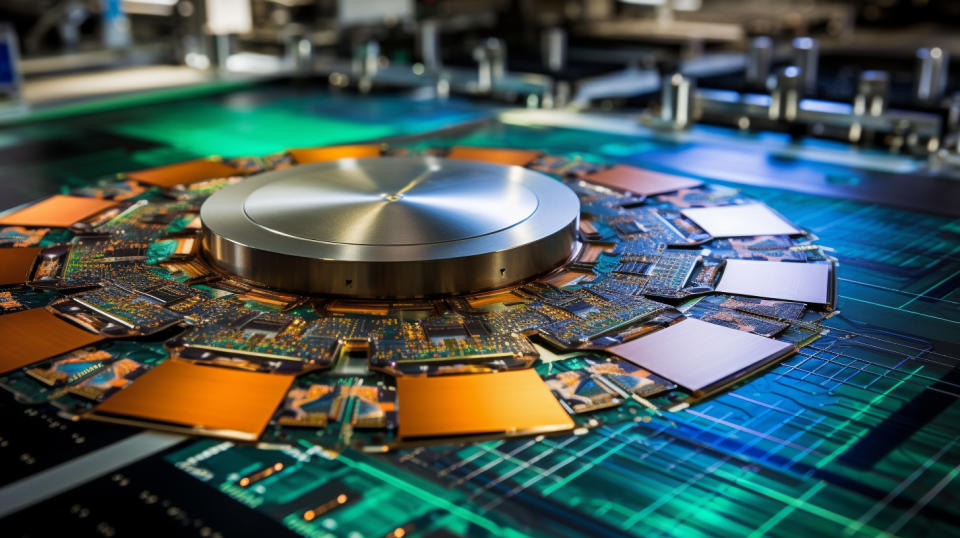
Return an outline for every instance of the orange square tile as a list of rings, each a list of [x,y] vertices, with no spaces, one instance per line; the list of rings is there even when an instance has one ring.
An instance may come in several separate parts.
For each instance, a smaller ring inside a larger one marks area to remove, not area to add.
[[[360,158],[377,157],[381,155],[381,147],[377,144],[360,144],[356,145],[347,145],[292,149],[287,150],[297,164],[307,164],[311,163],[332,161],[344,158]]]
[[[575,424],[554,397],[546,385],[533,369],[493,373],[426,377],[397,377],[399,434],[402,439],[493,434],[519,435],[544,433],[571,430]]]
[[[5,226],[57,227],[65,228],[116,205],[113,201],[75,196],[55,195],[0,218],[0,225]]]
[[[610,168],[585,176],[583,179],[589,182],[618,190],[645,196],[651,196],[673,192],[681,189],[698,187],[704,184],[700,180],[671,174],[663,173],[626,165],[617,165]]]
[[[142,183],[166,188],[193,183],[201,181],[238,175],[243,171],[218,161],[206,159],[197,159],[195,160],[126,173],[126,177]]]
[[[0,316],[0,373],[6,373],[31,364],[101,341],[104,337],[79,328],[63,320],[44,308],[38,308],[13,313]]]
[[[447,155],[448,158],[461,159],[507,165],[525,166],[542,154],[542,152],[534,150],[523,150],[503,148],[475,147],[465,146],[454,146]]]
[[[171,425],[173,429],[243,440],[254,440],[259,437],[282,401],[293,381],[293,376],[244,371],[192,363],[176,359],[168,359],[139,378],[131,385],[112,396],[94,409],[92,418],[133,422],[143,421]]]

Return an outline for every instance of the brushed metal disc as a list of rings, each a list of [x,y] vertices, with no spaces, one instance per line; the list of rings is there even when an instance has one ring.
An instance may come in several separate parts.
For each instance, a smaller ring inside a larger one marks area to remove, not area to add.
[[[567,260],[575,246],[580,203],[570,188],[542,174],[519,167],[431,157],[378,157],[311,164],[262,174],[216,192],[201,207],[205,252],[209,260],[221,269],[257,283],[298,292],[364,297],[403,298],[478,291],[506,285],[550,270]]]
[[[277,232],[309,240],[362,245],[416,245],[460,240],[501,231],[526,219],[537,209],[538,198],[528,187],[502,174],[468,179],[456,170],[441,167],[423,170],[415,163],[407,161],[389,169],[368,166],[338,169],[333,173],[326,169],[308,170],[289,180],[268,183],[252,192],[244,204],[245,213],[254,222]],[[383,174],[374,180],[370,173]]]

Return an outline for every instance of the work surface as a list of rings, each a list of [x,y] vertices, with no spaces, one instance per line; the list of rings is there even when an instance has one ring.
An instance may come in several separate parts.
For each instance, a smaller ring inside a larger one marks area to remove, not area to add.
[[[960,491],[960,222],[947,217],[751,184],[741,188],[816,236],[838,260],[838,314],[826,322],[831,332],[771,369],[723,394],[683,410],[599,427],[587,434],[419,448],[385,455],[325,451],[307,443],[280,451],[209,440],[192,440],[88,423],[63,424],[47,408],[19,406],[3,395],[0,445],[1,503],[34,504],[4,520],[10,535],[41,534],[63,526],[94,534],[101,523],[122,532],[238,533],[371,536],[424,531],[435,536],[497,534],[642,535],[823,534],[928,536],[960,534],[956,514]],[[90,182],[109,174],[213,154],[228,156],[260,155],[288,148],[405,136],[399,143],[412,149],[460,144],[540,149],[551,154],[691,172],[709,181],[711,165],[729,182],[724,162],[674,162],[678,143],[572,129],[496,123],[492,111],[472,103],[413,101],[400,97],[333,96],[271,87],[19,124],[0,131],[0,189],[5,207]],[[235,487],[237,477],[280,461],[298,470],[249,490]],[[350,503],[308,524],[290,511],[329,502],[340,491],[352,491]],[[790,168],[816,171],[821,163],[791,161]],[[429,134],[433,130],[458,125],[462,128]],[[933,206],[958,200],[931,200]]]

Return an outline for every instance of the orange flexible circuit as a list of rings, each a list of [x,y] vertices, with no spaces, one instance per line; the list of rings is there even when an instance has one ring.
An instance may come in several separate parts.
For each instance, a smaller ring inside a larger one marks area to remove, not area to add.
[[[343,158],[358,158],[377,157],[381,155],[381,149],[379,145],[375,144],[358,144],[356,145],[347,145],[320,147],[290,149],[288,152],[297,164],[306,164],[318,162],[324,162],[336,160]]]
[[[0,249],[0,286],[20,284],[26,282],[29,278],[29,274],[33,266],[37,256],[42,250],[42,248],[36,247],[27,247],[25,248],[4,248]]]

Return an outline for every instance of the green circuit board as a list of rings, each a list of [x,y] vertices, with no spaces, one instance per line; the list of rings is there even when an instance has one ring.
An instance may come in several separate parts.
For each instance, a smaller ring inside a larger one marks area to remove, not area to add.
[[[473,313],[489,327],[544,337],[528,350],[526,340],[489,341],[468,334],[461,347],[438,347],[428,318],[456,317],[443,306],[430,305],[425,315],[398,308],[389,317],[337,313],[337,304],[268,306],[198,280],[189,288],[202,291],[205,307],[162,308],[194,322],[177,345],[271,353],[269,341],[289,330],[331,345],[333,335],[375,335],[370,357],[416,356],[418,366],[429,359],[485,355],[499,359],[538,354],[537,372],[545,379],[577,379],[565,399],[595,406],[580,413],[570,404],[578,428],[570,435],[403,447],[384,454],[376,448],[392,442],[387,428],[363,430],[361,416],[387,424],[388,393],[371,398],[341,387],[384,387],[390,376],[378,371],[357,371],[349,352],[323,357],[333,369],[301,375],[297,386],[329,385],[341,397],[335,408],[323,406],[325,428],[271,427],[260,446],[209,439],[183,441],[171,450],[75,489],[73,495],[129,495],[131,510],[166,503],[181,510],[177,522],[217,531],[196,499],[211,495],[232,501],[217,506],[258,513],[282,531],[303,536],[459,536],[780,535],[921,536],[958,534],[954,505],[960,496],[960,391],[960,220],[769,188],[743,187],[737,191],[708,179],[708,190],[661,196],[647,203],[676,207],[693,200],[747,197],[765,202],[814,236],[758,243],[715,241],[695,255],[664,254],[658,243],[685,247],[700,240],[644,210],[629,219],[607,206],[608,218],[598,220],[598,241],[618,240],[623,250],[601,255],[582,270],[597,277],[569,285],[522,288],[509,308],[491,307]],[[148,147],[133,149],[108,164],[109,150],[34,165],[72,189],[121,171],[213,153],[230,157],[321,143],[375,138],[418,130],[406,119],[388,129],[378,124],[384,110],[419,110],[420,105],[391,99],[287,95],[254,110],[230,94],[72,118],[63,125],[29,124],[16,127],[21,137],[38,140],[70,135],[100,121],[113,136],[135,136]],[[689,396],[668,381],[631,372],[609,372],[606,356],[583,345],[671,311],[804,345],[791,357],[715,396],[675,408]],[[707,294],[713,261],[748,253],[768,259],[836,260],[837,304],[832,315],[794,303],[761,302]],[[571,162],[644,164],[644,154],[663,148],[660,141],[555,128],[526,127],[490,122],[466,132],[425,137],[395,146],[418,152],[457,144],[538,149]],[[41,385],[25,371],[3,377],[2,384],[29,402],[55,401],[68,413],[87,409],[93,400],[59,386]],[[165,336],[146,342],[115,340],[101,346],[113,359],[130,359],[148,370],[169,354]],[[13,288],[0,303],[40,306],[54,300],[54,293]],[[432,119],[432,127],[490,114],[456,102]],[[84,279],[89,271],[66,255],[63,268],[51,270],[53,280]],[[60,498],[12,517],[16,529],[48,510],[72,505]],[[134,255],[144,264],[151,243],[167,233],[170,223],[143,225],[156,231]],[[630,243],[634,224],[654,231],[654,244]],[[293,134],[271,139],[271,133],[298,131],[290,126],[320,129],[306,141]],[[201,495],[156,485],[171,472],[171,484],[196,485]],[[153,307],[133,324],[161,325]],[[262,128],[249,137],[237,134],[253,117]],[[99,263],[92,278],[111,279],[114,270]],[[73,380],[82,384],[100,376],[102,365]],[[41,246],[61,244],[63,237],[53,234],[38,241]],[[116,302],[98,296],[95,303],[108,312]],[[307,319],[305,327],[290,327],[290,317]],[[306,109],[313,114],[309,121],[294,118]],[[188,133],[199,115],[205,127]],[[417,339],[404,338],[404,331],[422,331]],[[229,333],[216,323],[233,320]],[[458,316],[459,330],[472,326]]]

